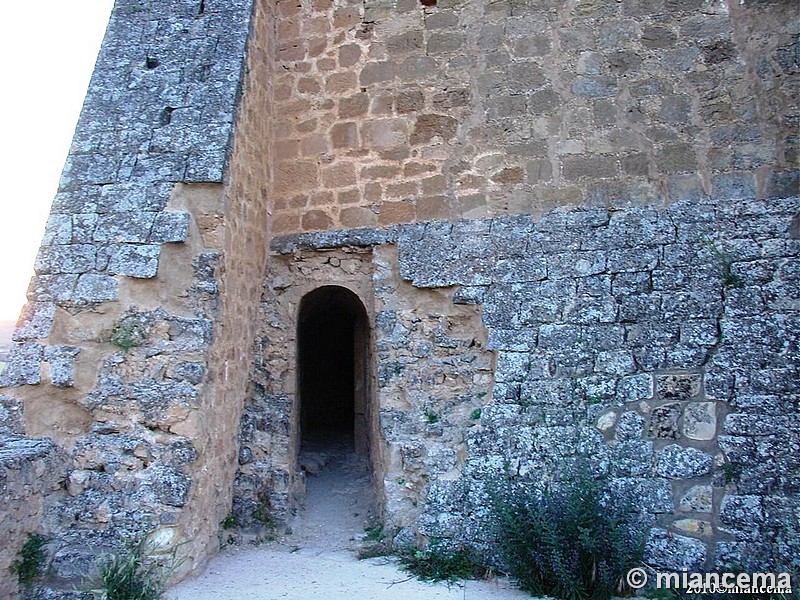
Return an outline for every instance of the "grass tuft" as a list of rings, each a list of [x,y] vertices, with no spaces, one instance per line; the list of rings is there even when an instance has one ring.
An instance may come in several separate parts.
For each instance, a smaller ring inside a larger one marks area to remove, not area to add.
[[[19,552],[17,558],[11,565],[11,570],[17,577],[19,584],[24,587],[29,586],[34,580],[43,575],[46,559],[45,547],[49,540],[47,537],[39,534],[31,534],[27,538]]]

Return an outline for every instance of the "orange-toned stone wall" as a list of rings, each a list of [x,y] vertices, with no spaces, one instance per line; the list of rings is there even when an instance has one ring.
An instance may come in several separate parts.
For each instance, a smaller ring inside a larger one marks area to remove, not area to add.
[[[229,513],[234,477],[237,469],[238,433],[252,359],[250,341],[255,337],[268,243],[268,190],[270,183],[272,104],[272,28],[274,20],[270,3],[258,2],[255,9],[243,81],[243,93],[238,110],[224,193],[225,238],[220,273],[221,317],[208,358],[208,382],[203,395],[203,414],[196,430],[189,435],[199,452],[187,509],[180,514],[188,546],[180,550],[187,558],[182,570],[194,569],[217,550],[219,525]]]
[[[798,70],[791,3],[780,0],[759,3],[693,0],[553,1],[504,0],[420,2],[416,0],[281,0],[277,2],[275,86],[274,231],[278,233],[391,225],[395,223],[519,213],[541,214],[561,205],[621,206],[660,204],[704,197],[783,196],[797,193],[797,138],[791,124],[798,107],[795,89]]]

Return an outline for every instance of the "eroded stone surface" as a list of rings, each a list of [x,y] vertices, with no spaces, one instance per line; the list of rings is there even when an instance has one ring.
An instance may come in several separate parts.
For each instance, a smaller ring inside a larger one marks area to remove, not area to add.
[[[686,407],[683,416],[683,432],[686,437],[695,440],[712,440],[716,435],[716,404],[712,402],[689,402]]]

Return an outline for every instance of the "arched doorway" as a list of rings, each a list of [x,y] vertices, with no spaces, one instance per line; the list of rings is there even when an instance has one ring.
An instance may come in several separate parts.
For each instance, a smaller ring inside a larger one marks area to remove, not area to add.
[[[368,454],[370,437],[368,429],[369,393],[368,369],[369,327],[366,311],[358,296],[347,288],[336,286],[323,286],[309,293],[301,300],[298,319],[298,362],[297,367],[300,416],[301,447],[311,444],[319,446],[344,444],[358,454]]]
[[[358,296],[346,288],[332,285],[318,288],[302,298],[299,309],[297,329],[297,381],[300,406],[298,420],[300,449],[297,466],[305,483],[304,510],[299,514],[293,528],[298,538],[309,544],[336,549],[346,547],[354,537],[375,523],[376,507],[371,464],[370,404],[369,363],[369,325],[366,311]]]

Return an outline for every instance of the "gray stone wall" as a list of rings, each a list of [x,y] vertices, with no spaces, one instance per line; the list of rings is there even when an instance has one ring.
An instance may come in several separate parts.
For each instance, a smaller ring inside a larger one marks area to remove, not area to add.
[[[4,429],[51,437],[68,452],[71,462],[58,502],[37,506],[41,532],[54,537],[49,549],[54,585],[71,589],[93,574],[100,556],[149,533],[159,553],[181,547],[188,558],[181,562],[181,573],[194,568],[215,550],[217,521],[186,510],[192,497],[209,496],[208,483],[195,477],[215,456],[215,451],[234,453],[235,438],[207,452],[209,436],[197,414],[212,412],[207,405],[220,391],[210,389],[209,359],[223,313],[221,288],[226,227],[237,222],[236,215],[227,220],[223,185],[237,116],[252,9],[252,1],[119,0],[115,4],[38,255],[26,305],[14,334],[15,346],[0,381],[3,388],[1,418]],[[0,579],[12,577],[4,567]]]
[[[460,344],[428,327],[427,336],[406,327],[395,309],[398,286],[374,276],[375,314],[376,372],[383,448],[398,444],[400,460],[383,464],[385,518],[426,538],[449,538],[478,544],[490,542],[488,484],[504,472],[535,482],[551,481],[580,455],[589,458],[598,472],[609,476],[617,493],[633,497],[649,515],[648,563],[671,569],[722,568],[726,566],[787,566],[797,557],[800,540],[796,523],[800,514],[798,378],[800,371],[797,261],[800,242],[792,229],[800,204],[797,197],[767,202],[746,198],[710,199],[661,208],[583,209],[552,212],[537,220],[527,216],[402,226],[386,231],[368,230],[279,238],[272,248],[282,253],[349,245],[373,245],[376,258],[388,242],[397,246],[396,264],[375,258],[376,269],[393,268],[419,291],[416,324],[425,323],[424,289],[450,288],[453,302],[478,305],[496,361],[493,387],[488,395],[469,389],[467,398],[439,393],[441,383],[431,379],[441,368],[440,354]],[[467,379],[484,373],[481,360],[450,361],[449,371]],[[419,484],[411,523],[401,507],[402,489],[391,482]],[[406,392],[407,404],[390,401],[389,388]],[[453,407],[461,402],[481,410],[470,417]],[[415,394],[413,382],[426,382],[424,395]],[[436,413],[435,426],[421,416]]]
[[[17,598],[20,591],[16,576],[10,572],[12,564],[18,560],[20,551],[30,534],[40,534],[46,511],[62,497],[69,466],[69,457],[48,439],[33,439],[0,433],[0,502],[3,508],[0,512],[0,526],[3,542],[0,552],[0,594],[4,598]]]

